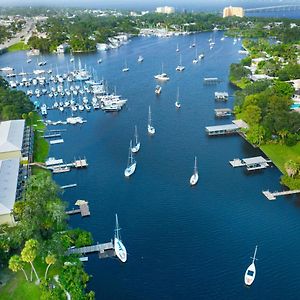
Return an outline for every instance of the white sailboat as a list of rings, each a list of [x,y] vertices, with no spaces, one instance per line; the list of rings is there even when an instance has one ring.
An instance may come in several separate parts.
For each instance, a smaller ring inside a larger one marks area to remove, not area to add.
[[[129,151],[127,167],[124,172],[125,177],[129,177],[135,172],[136,168],[136,162],[134,158],[133,159],[132,150],[132,139],[130,142]]]
[[[194,170],[194,172],[190,179],[190,185],[193,186],[197,184],[199,178],[197,166],[197,157],[195,157]]]
[[[178,108],[178,110],[181,106],[181,104],[179,100],[179,88],[177,88],[177,96],[175,104],[176,108]]]
[[[254,256],[250,258],[252,258],[252,262],[248,268],[247,269],[244,276],[244,283],[249,286],[253,283],[255,278],[256,274],[255,260],[257,260],[256,257],[257,250],[257,246],[256,244],[254,255]]]
[[[195,57],[192,62],[193,64],[197,64],[198,63],[198,59],[197,48],[195,50]]]
[[[118,217],[116,213],[116,224],[114,240],[114,248],[116,255],[120,260],[123,263],[127,261],[127,251],[124,245],[121,240],[119,232],[120,230],[118,221]]]
[[[140,142],[138,138],[137,127],[135,124],[135,128],[134,143],[135,143],[133,147],[132,146],[131,150],[133,153],[137,153],[140,149]]]
[[[177,69],[175,70],[180,72],[184,70],[185,68],[182,64],[182,58],[180,53],[180,58],[179,65],[175,68]]]
[[[156,131],[154,127],[152,126],[151,111],[151,107],[149,106],[148,121],[148,125],[147,130],[148,128],[148,132],[150,135],[154,135]]]
[[[177,45],[176,52],[179,52],[180,50],[177,42]]]
[[[127,67],[127,62],[125,59],[125,64],[123,69],[121,70],[124,72],[128,72],[129,70],[128,65]]]
[[[140,63],[143,62],[144,59],[140,54],[137,61]]]
[[[156,79],[162,81],[168,81],[170,78],[166,75],[168,74],[164,73],[163,68],[163,63],[162,65],[162,70],[161,74],[158,74],[153,77]]]
[[[190,46],[195,47],[196,45],[196,41],[194,37],[193,44]]]
[[[157,85],[155,89],[155,94],[158,95],[160,94],[162,89],[160,85]]]

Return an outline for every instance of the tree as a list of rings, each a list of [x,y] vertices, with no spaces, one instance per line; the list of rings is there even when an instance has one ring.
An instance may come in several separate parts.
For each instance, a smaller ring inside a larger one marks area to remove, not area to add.
[[[243,116],[243,120],[249,124],[250,126],[259,124],[259,123],[261,119],[261,110],[257,105],[251,104],[247,106],[246,107],[243,111],[242,116]]]
[[[290,160],[286,162],[284,166],[288,176],[294,178],[299,172],[300,167],[298,163],[292,160]]]
[[[32,269],[35,274],[35,275],[39,284],[40,280],[36,271],[34,267],[33,262],[37,255],[38,245],[38,241],[33,239],[29,239],[31,240],[26,241],[25,245],[21,253],[21,257],[24,262],[28,262],[31,266]]]
[[[247,137],[250,142],[255,145],[260,146],[264,140],[265,136],[265,130],[262,126],[258,125],[254,125],[248,130],[247,135]]]
[[[22,270],[26,279],[26,281],[28,281],[28,277],[24,269],[24,263],[21,259],[19,255],[14,255],[10,258],[9,263],[9,269],[10,269],[14,272],[16,272],[20,270]]]
[[[55,255],[51,254],[48,254],[45,259],[46,263],[47,263],[47,267],[45,273],[45,281],[47,278],[47,274],[49,269],[52,264],[55,264],[56,260],[56,259]]]

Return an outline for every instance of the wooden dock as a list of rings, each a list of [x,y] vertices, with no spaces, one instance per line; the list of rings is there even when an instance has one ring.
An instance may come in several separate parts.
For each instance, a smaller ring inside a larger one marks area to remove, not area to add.
[[[278,192],[273,192],[273,193],[268,190],[262,192],[268,200],[276,200],[276,197],[280,196],[284,196],[289,195],[296,194],[300,193],[300,190],[293,190]]]
[[[83,247],[79,248],[68,249],[67,253],[68,255],[73,254],[75,254],[86,255],[86,254],[98,252],[99,254],[99,258],[106,258],[116,256],[114,249],[114,247],[112,241],[109,242],[100,244],[99,244],[88,246]]]
[[[71,215],[75,214],[79,214],[80,213],[82,217],[90,216],[90,212],[88,202],[87,202],[80,204],[78,209],[74,209],[67,211],[66,210],[66,214]]]
[[[67,185],[61,186],[61,189],[63,189],[75,187],[78,185],[76,184],[71,184]]]

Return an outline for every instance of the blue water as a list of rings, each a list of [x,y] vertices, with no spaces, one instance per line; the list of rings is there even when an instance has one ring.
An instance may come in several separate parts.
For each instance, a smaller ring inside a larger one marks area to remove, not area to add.
[[[231,122],[228,120],[215,120],[213,109],[217,107],[233,107],[233,97],[229,99],[228,104],[216,103],[214,99],[214,91],[228,91],[231,96],[234,91],[227,81],[230,63],[239,61],[242,56],[238,53],[241,43],[234,45],[231,39],[220,42],[221,32],[216,34],[216,47],[211,51],[208,47],[209,32],[197,35],[198,52],[205,51],[205,59],[197,65],[192,64],[195,50],[188,47],[194,37],[190,36],[166,39],[150,38],[137,38],[122,48],[102,54],[103,61],[101,65],[95,64],[100,54],[80,55],[82,63],[95,68],[98,78],[104,77],[112,88],[116,86],[118,92],[128,99],[128,105],[119,113],[109,114],[101,111],[82,113],[88,122],[81,126],[66,126],[67,130],[62,136],[65,142],[51,147],[50,155],[70,162],[75,157],[86,156],[90,166],[85,170],[75,170],[69,173],[55,175],[54,179],[60,184],[78,183],[77,188],[66,190],[62,198],[72,206],[77,199],[86,199],[90,203],[91,217],[83,219],[79,216],[71,216],[70,227],[79,226],[92,232],[95,242],[107,242],[114,236],[114,214],[118,213],[123,241],[129,251],[128,260],[124,265],[115,259],[99,260],[96,254],[89,257],[89,261],[85,264],[87,272],[93,275],[88,287],[96,292],[97,299],[203,299],[298,299],[300,275],[300,247],[299,238],[300,222],[299,199],[295,197],[281,197],[274,201],[268,201],[262,194],[263,189],[280,190],[278,169],[273,167],[257,173],[248,174],[242,169],[234,169],[227,163],[230,159],[249,157],[262,154],[238,136],[222,137],[208,137],[205,133],[204,126]],[[137,156],[137,172],[129,179],[125,179],[123,173],[126,166],[129,141],[133,134],[135,124],[137,124],[141,141],[141,149]],[[0,58],[0,66],[13,65],[20,71],[23,65],[25,72],[35,66],[26,64],[25,52],[3,54]],[[249,264],[256,244],[258,244],[257,278],[251,288],[245,288],[243,281],[244,273]],[[161,97],[155,97],[154,90],[156,83],[152,77],[160,71],[162,62],[171,80],[163,85]],[[50,55],[45,57],[60,72],[65,70],[70,57]],[[198,158],[200,179],[198,185],[193,188],[189,186],[195,154]],[[152,108],[153,123],[157,132],[155,136],[149,137],[146,131],[148,105]],[[181,73],[174,71],[180,59],[175,51],[177,42],[181,48],[182,60],[187,69]],[[220,77],[223,81],[217,86],[203,86],[203,77]],[[52,120],[64,119],[70,114],[51,111],[48,118]],[[176,112],[175,105],[177,86],[179,85],[182,107]],[[130,69],[128,73],[121,72],[126,57]],[[145,59],[141,65],[136,62],[140,53]]]
[[[300,104],[294,103],[296,104],[292,104],[290,108],[294,110],[300,108]]]

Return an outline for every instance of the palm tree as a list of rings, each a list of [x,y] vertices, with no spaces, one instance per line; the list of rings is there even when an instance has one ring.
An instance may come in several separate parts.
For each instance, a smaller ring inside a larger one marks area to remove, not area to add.
[[[26,279],[26,281],[28,281],[28,277],[24,269],[24,263],[21,259],[19,255],[14,255],[10,258],[9,263],[9,269],[10,269],[14,272],[16,272],[20,270],[22,270]]]
[[[46,281],[48,271],[51,265],[55,263],[56,261],[56,259],[55,255],[51,254],[48,254],[45,259],[46,262],[48,266],[47,267],[45,273],[45,279]]]
[[[294,178],[297,174],[299,171],[299,164],[296,162],[292,160],[290,160],[286,162],[284,166],[288,176]]]
[[[26,262],[30,263],[31,266],[33,271],[35,274],[35,275],[39,284],[40,280],[36,271],[34,267],[33,262],[37,255],[38,243],[38,241],[33,239],[29,239],[31,240],[26,241],[25,245],[21,253],[21,257],[24,262]]]

